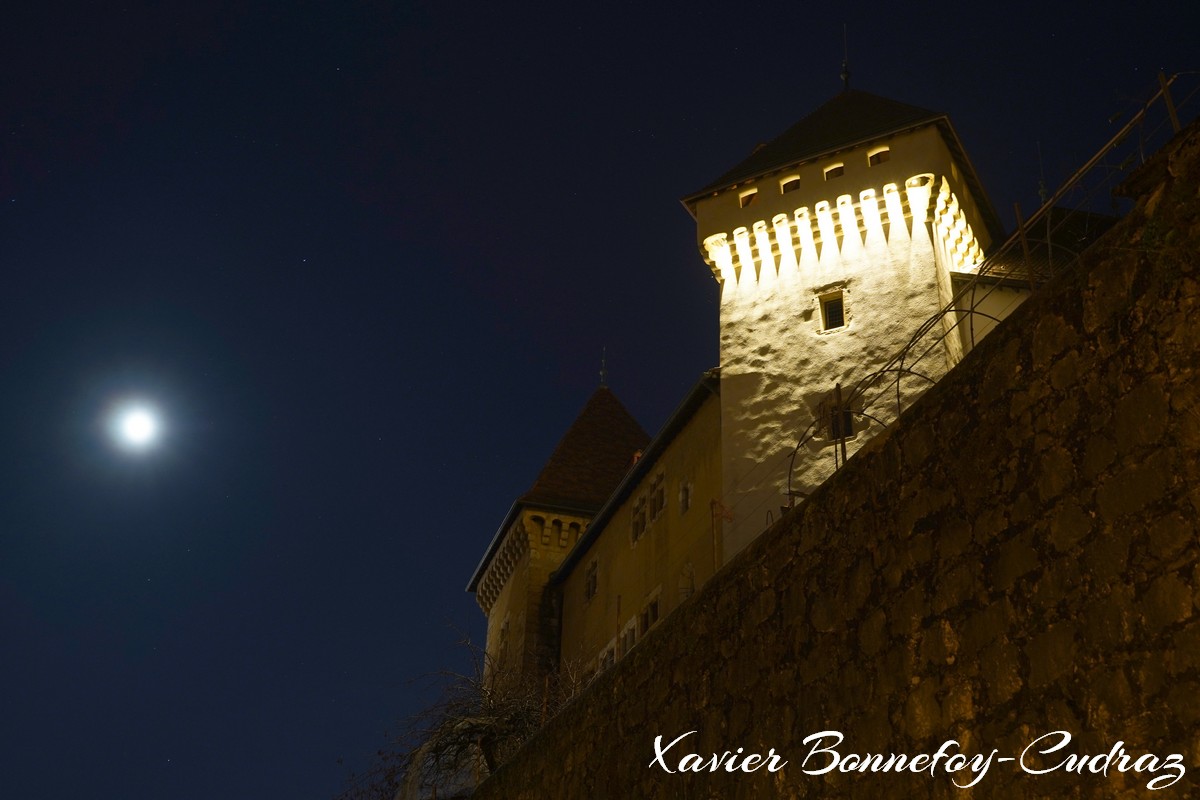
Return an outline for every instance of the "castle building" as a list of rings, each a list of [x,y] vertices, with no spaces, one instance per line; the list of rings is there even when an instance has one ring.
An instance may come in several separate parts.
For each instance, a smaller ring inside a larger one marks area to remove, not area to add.
[[[549,578],[579,541],[589,522],[621,482],[650,438],[607,387],[598,387],[557,446],[529,490],[512,504],[467,586],[489,618],[485,651],[492,662],[504,661],[511,672],[521,675],[547,674],[558,667],[558,603],[548,586]]]
[[[699,245],[720,286],[720,357],[722,392],[723,501],[731,517],[725,538],[725,558],[733,557],[787,508],[828,478],[837,465],[895,418],[895,411],[860,383],[884,367],[920,326],[952,301],[955,275],[971,274],[1001,229],[948,117],[863,92],[846,90],[683,202],[696,220]],[[947,335],[911,374],[896,374],[905,393],[919,393],[960,359],[965,345],[953,315],[942,318]]]
[[[689,594],[897,417],[892,394],[917,395],[947,372],[972,345],[1029,293],[1021,281],[996,277],[986,300],[971,311],[953,304],[961,282],[975,276],[986,252],[1001,236],[1000,224],[947,116],[848,88],[706,186],[682,199],[696,221],[700,251],[720,286],[720,367],[705,373],[652,441],[604,387],[593,396],[529,491],[509,511],[469,583],[488,619],[487,653],[531,674],[544,674],[567,662],[587,670],[601,669],[624,654]],[[943,331],[916,362],[897,366],[892,359],[930,319]]]

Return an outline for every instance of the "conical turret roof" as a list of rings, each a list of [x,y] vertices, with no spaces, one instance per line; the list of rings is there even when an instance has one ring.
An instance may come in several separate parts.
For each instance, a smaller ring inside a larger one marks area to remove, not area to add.
[[[466,590],[474,591],[521,507],[534,506],[567,510],[589,516],[601,508],[635,462],[635,456],[648,445],[650,437],[608,388],[602,385],[593,393],[578,416],[561,439],[529,490],[514,502],[471,578]]]
[[[607,387],[601,386],[592,395],[577,418],[561,439],[530,489],[520,498],[521,502],[532,504],[563,505],[585,509],[599,508],[616,487],[634,462],[635,453],[645,448],[650,438],[640,425]]]

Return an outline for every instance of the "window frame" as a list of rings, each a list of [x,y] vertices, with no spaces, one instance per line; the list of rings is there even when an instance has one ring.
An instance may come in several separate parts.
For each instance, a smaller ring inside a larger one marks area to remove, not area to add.
[[[848,328],[849,320],[846,307],[846,298],[843,289],[824,293],[817,297],[821,333],[833,333]],[[833,303],[837,304],[839,324],[830,326],[830,315],[827,310]]]
[[[584,599],[586,603],[590,602],[598,593],[598,559],[593,559],[589,564],[586,570],[585,575]]]

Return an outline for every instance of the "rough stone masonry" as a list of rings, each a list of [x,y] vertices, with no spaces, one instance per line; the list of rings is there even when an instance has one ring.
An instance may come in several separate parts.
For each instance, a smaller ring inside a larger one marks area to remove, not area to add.
[[[1045,798],[1194,797],[1200,767],[1200,404],[1200,130],[1194,124],[1157,155],[1132,182],[1141,195],[1133,211],[1069,271],[1028,302],[902,417],[902,421],[732,562],[617,665],[601,676],[475,794],[476,798]],[[803,773],[806,737],[823,730],[840,730],[855,753],[931,753],[950,738],[965,752],[1016,756],[1038,736],[1063,729],[1073,735],[1067,753],[1107,753],[1119,741],[1132,753],[1180,753],[1188,774],[1172,787],[1151,792],[1145,775],[1133,771],[1029,773],[999,762],[972,789],[956,789],[947,775],[922,773]],[[690,730],[686,750],[706,756],[741,747],[747,753],[777,752],[790,762],[777,771],[677,773],[649,767],[658,734],[668,741]]]

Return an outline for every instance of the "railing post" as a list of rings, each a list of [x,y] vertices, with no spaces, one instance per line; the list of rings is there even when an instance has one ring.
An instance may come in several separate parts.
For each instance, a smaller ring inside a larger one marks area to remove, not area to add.
[[[1025,265],[1029,275],[1030,287],[1032,292],[1036,290],[1036,281],[1034,269],[1031,262],[1030,253],[1024,222],[1022,218],[1020,207],[1018,202],[1014,202],[1014,211],[1017,225],[1017,229],[1023,249]]]
[[[1177,113],[1169,88],[1169,82],[1164,72],[1160,71],[1158,77],[1165,104],[1175,133],[1179,133],[1181,129],[1181,125]]]
[[[838,425],[839,441],[842,463],[843,466],[847,459],[846,436],[847,432],[844,428],[845,415],[842,403],[842,396],[841,385],[840,382],[835,385],[835,414]]]

